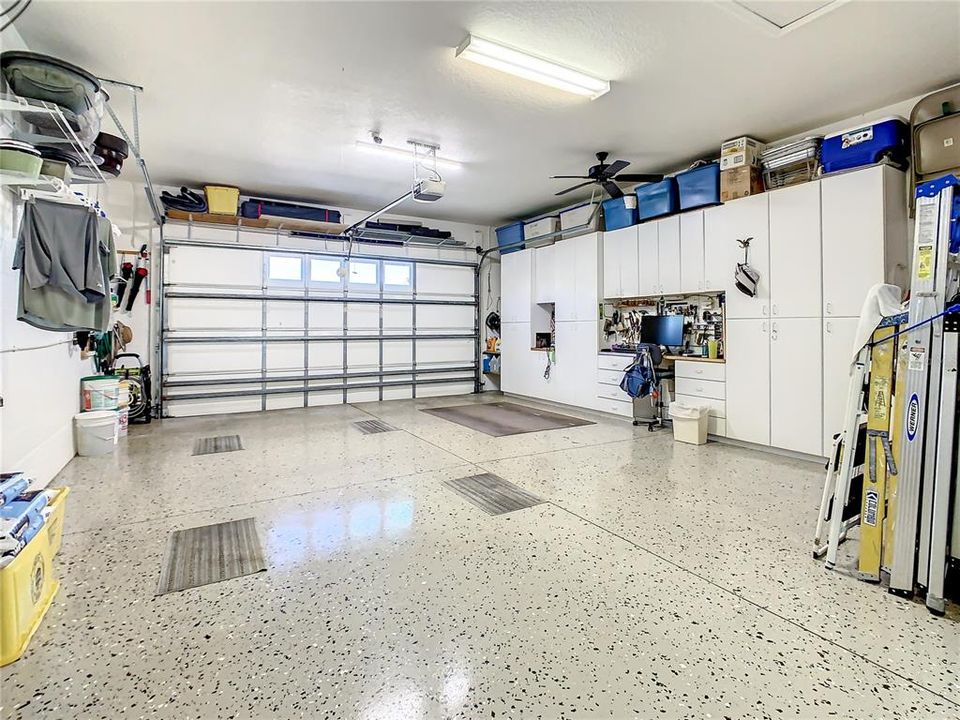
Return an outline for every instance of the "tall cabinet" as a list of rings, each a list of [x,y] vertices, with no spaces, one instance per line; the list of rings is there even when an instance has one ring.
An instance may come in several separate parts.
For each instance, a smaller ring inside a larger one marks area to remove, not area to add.
[[[904,174],[891,166],[880,165],[853,172],[825,177],[820,181],[822,200],[822,319],[824,411],[823,435],[824,453],[829,452],[833,435],[840,431],[847,390],[849,368],[853,359],[853,340],[862,305],[871,287],[884,281],[907,290],[912,246],[905,199]]]

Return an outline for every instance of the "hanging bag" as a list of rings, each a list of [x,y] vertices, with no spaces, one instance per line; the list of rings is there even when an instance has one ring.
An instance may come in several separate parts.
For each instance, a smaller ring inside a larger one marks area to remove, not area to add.
[[[738,289],[746,295],[750,297],[755,297],[757,293],[757,287],[760,280],[760,274],[753,268],[749,264],[749,245],[753,238],[751,237],[742,240],[737,240],[737,242],[744,251],[744,263],[738,263],[735,272],[735,282]]]

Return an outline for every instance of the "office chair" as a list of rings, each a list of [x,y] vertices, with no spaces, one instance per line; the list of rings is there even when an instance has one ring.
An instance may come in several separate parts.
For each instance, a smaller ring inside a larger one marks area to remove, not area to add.
[[[627,368],[621,387],[634,398],[634,426],[640,425],[641,421],[637,416],[637,400],[650,396],[654,411],[654,419],[647,421],[648,431],[664,429],[662,381],[674,378],[674,371],[670,369],[659,369],[663,356],[660,346],[652,343],[637,343],[636,356],[633,364]],[[632,372],[632,378],[628,379]]]

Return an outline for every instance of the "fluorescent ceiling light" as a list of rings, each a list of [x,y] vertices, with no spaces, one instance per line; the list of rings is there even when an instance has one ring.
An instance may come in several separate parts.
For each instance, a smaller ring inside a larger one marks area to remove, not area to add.
[[[469,34],[467,38],[457,49],[456,56],[526,79],[569,92],[594,99],[610,91],[610,82],[593,77],[572,69],[509,47]]]
[[[414,153],[413,149],[395,147],[368,141],[357,141],[356,146],[358,150],[410,160],[414,159]],[[437,156],[436,161],[437,165],[444,166],[451,168],[459,168],[463,165],[459,161]]]

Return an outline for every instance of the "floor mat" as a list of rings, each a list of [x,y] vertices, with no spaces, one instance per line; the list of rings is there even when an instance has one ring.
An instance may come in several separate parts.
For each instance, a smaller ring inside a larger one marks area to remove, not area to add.
[[[506,402],[500,403],[487,403],[426,409],[422,411],[492,436],[497,437],[596,424],[590,421]]]
[[[547,501],[526,491],[510,482],[490,473],[482,474],[444,481],[452,490],[479,507],[490,515],[499,515],[530,507],[547,502]]]
[[[243,450],[239,435],[199,438],[195,441],[193,455],[202,455]]]
[[[160,595],[192,588],[266,570],[267,566],[254,518],[238,520],[175,531],[169,535],[156,595]]]
[[[353,423],[359,430],[365,434],[372,434],[396,431],[396,428],[378,419],[369,420],[357,421]]]

